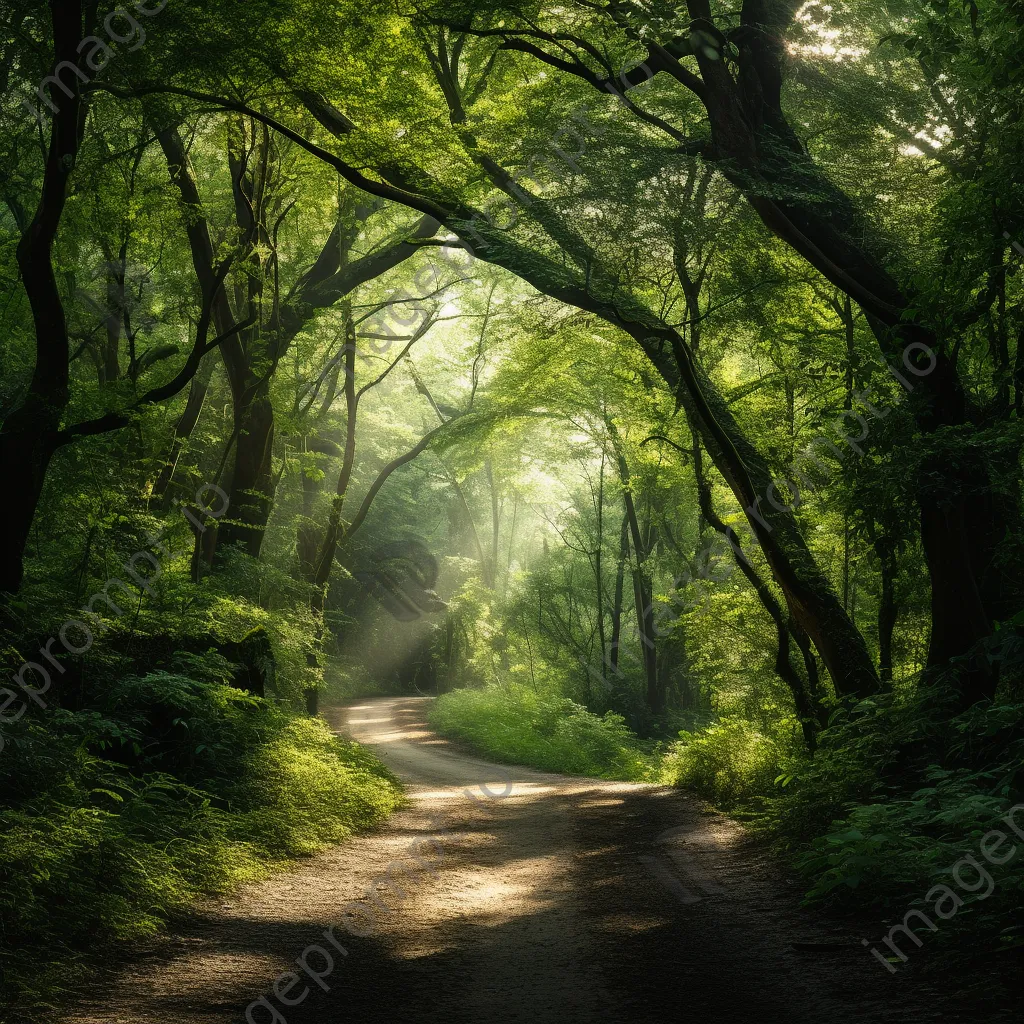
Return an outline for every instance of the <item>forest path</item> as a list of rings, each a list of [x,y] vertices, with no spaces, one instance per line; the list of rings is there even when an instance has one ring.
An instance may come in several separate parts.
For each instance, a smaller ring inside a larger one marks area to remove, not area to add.
[[[943,1001],[916,988],[907,974],[890,975],[853,937],[840,935],[799,905],[800,893],[737,825],[674,790],[499,767],[457,751],[425,727],[426,698],[373,699],[324,712],[333,727],[372,747],[407,784],[409,803],[377,831],[321,853],[268,880],[200,908],[188,924],[143,950],[113,984],[100,983],[66,1024],[242,1024],[248,1011],[252,1024],[402,1024],[406,1022],[574,1024],[702,1020],[705,1024],[924,1021],[939,1020]],[[384,886],[378,929],[368,938],[348,934],[342,926],[344,905],[361,900],[392,863],[403,899]],[[274,983],[303,954],[312,973]],[[433,861],[417,867],[406,852],[420,840],[419,854]],[[800,953],[793,942],[827,944],[835,947]],[[322,952],[303,952],[317,945],[332,953],[330,969]],[[344,955],[323,934],[331,926]],[[485,783],[496,798],[483,796],[478,784]]]

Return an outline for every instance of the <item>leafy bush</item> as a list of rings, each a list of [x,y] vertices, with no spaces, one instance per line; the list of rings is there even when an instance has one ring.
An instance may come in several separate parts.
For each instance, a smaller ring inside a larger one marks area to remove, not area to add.
[[[759,731],[751,724],[736,718],[719,722],[698,733],[681,732],[679,741],[671,745],[666,752],[661,765],[661,777],[666,783],[690,789],[719,806],[731,808],[771,792],[785,765],[791,758],[775,739]]]
[[[439,698],[430,712],[430,723],[441,732],[495,759],[555,771],[628,781],[658,781],[687,788],[722,806],[733,806],[771,790],[786,755],[779,743],[739,720],[720,722],[699,733],[680,733],[681,739],[668,747],[640,740],[626,725],[622,716],[611,712],[599,717],[568,698],[538,692],[521,685],[456,690]]]
[[[816,882],[808,895],[813,899],[829,894],[841,886],[860,890],[859,896],[886,903],[926,889],[965,852],[976,852],[982,835],[996,827],[1010,805],[1005,799],[981,792],[970,773],[933,768],[928,774],[931,784],[902,798],[853,807],[835,830],[813,842],[810,850],[797,857],[797,864]],[[1013,870],[1018,887],[1024,870]]]
[[[1024,706],[1006,703],[979,704],[959,716],[945,713],[936,693],[916,693],[903,700],[880,696],[834,718],[815,759],[798,767],[792,783],[769,797],[754,823],[786,851],[809,884],[808,899],[851,910],[876,907],[880,922],[898,923],[909,909],[930,910],[924,896],[934,885],[951,885],[965,904],[930,940],[938,949],[972,949],[987,953],[1024,945],[1020,926],[1006,927],[1008,920],[1019,920],[1024,909],[1024,860],[1019,852],[1004,866],[988,865],[995,887],[990,898],[982,900],[951,883],[951,869],[966,853],[985,863],[979,852],[981,839],[990,829],[1009,830],[999,822],[1010,807],[1024,798],[1021,776],[1024,729]]]
[[[493,687],[457,690],[440,697],[431,709],[430,722],[441,733],[468,744],[495,760],[523,764],[547,770],[622,780],[645,781],[653,778],[656,760],[653,750],[646,749],[626,726],[622,717],[613,713],[597,716],[567,698],[544,695],[515,684],[505,688]]]

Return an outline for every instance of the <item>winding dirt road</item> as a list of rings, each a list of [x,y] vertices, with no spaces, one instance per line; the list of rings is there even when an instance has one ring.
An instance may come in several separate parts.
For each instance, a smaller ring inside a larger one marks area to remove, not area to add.
[[[439,1022],[446,1024],[554,1024],[699,1022],[703,1024],[933,1021],[942,1017],[946,994],[917,987],[910,972],[891,975],[849,934],[839,933],[799,906],[800,894],[735,824],[673,790],[501,768],[458,752],[425,727],[426,699],[375,699],[325,713],[335,728],[374,748],[408,786],[409,803],[377,832],[354,839],[226,900],[205,904],[187,926],[151,945],[64,1020],[69,1024],[296,1024]]]

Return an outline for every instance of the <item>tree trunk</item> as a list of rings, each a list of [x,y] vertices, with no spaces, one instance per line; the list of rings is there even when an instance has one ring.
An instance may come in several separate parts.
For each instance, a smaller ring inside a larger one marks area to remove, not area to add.
[[[38,421],[29,408],[24,407],[6,420],[0,439],[0,463],[5,481],[11,486],[4,503],[7,523],[3,542],[0,546],[0,592],[16,593],[22,584],[27,543],[47,471],[53,452],[44,435],[38,433]]]
[[[701,516],[710,527],[729,541],[735,563],[753,588],[760,602],[771,618],[776,628],[777,642],[774,670],[790,690],[807,747],[813,754],[817,744],[817,727],[824,724],[825,717],[822,709],[808,689],[792,661],[790,645],[791,634],[785,613],[768,586],[745,556],[734,531],[724,523],[714,508],[711,489],[704,474],[699,441],[694,440],[694,466]]]
[[[496,585],[498,574],[498,558],[500,527],[500,509],[491,459],[486,459],[485,464],[485,471],[489,488],[491,511],[491,527],[490,574],[492,586]]]
[[[594,553],[594,563],[597,631],[600,648],[601,662],[602,666],[606,665],[607,649],[605,626],[605,602],[603,586],[603,570],[602,566],[603,544],[603,522],[605,459],[605,454],[602,449],[602,453],[596,507],[596,515],[597,541]]]
[[[931,579],[931,627],[927,665],[929,679],[940,679],[940,671],[950,660],[966,653],[993,630],[984,609],[971,561],[974,546],[967,541],[966,516],[967,498],[950,498],[945,505],[930,503],[921,507],[921,533]],[[965,708],[979,701],[994,696],[998,680],[995,669],[980,659],[973,659],[970,668],[961,667],[956,676],[961,706]]]
[[[634,553],[632,572],[636,618],[646,681],[645,699],[648,707],[654,715],[664,711],[664,694],[658,674],[652,590],[650,580],[645,571],[645,566],[649,553],[640,528],[633,498],[629,468],[618,438],[617,431],[609,417],[606,421],[615,447],[623,493],[624,506]]]
[[[124,280],[125,276],[123,256],[120,264],[116,266],[112,260],[108,260],[107,266],[106,291],[105,343],[101,344],[99,381],[101,385],[116,382],[120,377],[119,353],[122,323],[123,305],[126,301]]]
[[[1013,378],[1014,390],[1013,407],[1019,421],[1024,417],[1024,323],[1018,328],[1014,361]]]
[[[15,593],[22,586],[25,549],[49,464],[56,448],[55,439],[69,399],[69,339],[65,313],[53,265],[53,246],[67,200],[68,186],[81,144],[85,113],[77,81],[65,71],[64,79],[72,78],[72,96],[60,95],[58,107],[53,114],[39,205],[17,246],[16,257],[32,316],[36,343],[35,366],[28,390],[19,407],[7,416],[0,430],[0,468],[6,491],[6,527],[0,549],[0,592]],[[79,0],[54,0],[50,3],[54,38],[54,65],[64,62],[77,66],[79,58],[77,48],[82,36],[82,6]]]
[[[880,538],[874,545],[880,563],[881,585],[881,597],[878,611],[879,667],[880,678],[885,689],[891,689],[893,677],[893,658],[892,649],[893,635],[898,616],[898,608],[895,596],[896,558],[894,544],[886,538]]]
[[[169,497],[169,487],[181,455],[198,423],[208,393],[215,360],[214,354],[210,353],[203,359],[198,372],[191,382],[188,396],[184,410],[175,425],[168,455],[153,484],[152,495],[159,502],[160,506],[166,509]]]
[[[620,533],[619,555],[617,559],[615,583],[611,613],[612,627],[609,651],[610,674],[614,676],[618,674],[618,668],[624,586],[624,568],[629,555],[629,522],[627,516],[624,512]]]
[[[239,544],[253,558],[259,557],[273,503],[274,483],[272,468],[272,451],[274,435],[274,417],[272,404],[268,396],[261,393],[236,408],[235,421],[236,435],[234,469],[229,490],[230,520],[223,522],[219,529],[218,545]]]

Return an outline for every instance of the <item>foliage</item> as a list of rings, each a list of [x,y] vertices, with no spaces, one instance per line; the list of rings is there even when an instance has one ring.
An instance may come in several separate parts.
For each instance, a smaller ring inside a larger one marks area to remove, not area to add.
[[[718,806],[726,808],[748,805],[757,798],[772,793],[777,779],[792,763],[795,752],[786,750],[777,737],[763,734],[744,720],[726,719],[698,733],[681,732],[679,740],[668,747],[661,765],[661,776],[668,783],[692,790]]]
[[[497,760],[523,764],[546,770],[632,781],[645,781],[652,778],[656,760],[651,750],[644,747],[626,727],[622,717],[610,712],[598,717],[570,699],[535,692],[522,686],[513,684],[506,688],[460,689],[441,697],[431,708],[430,721],[440,732]]]

